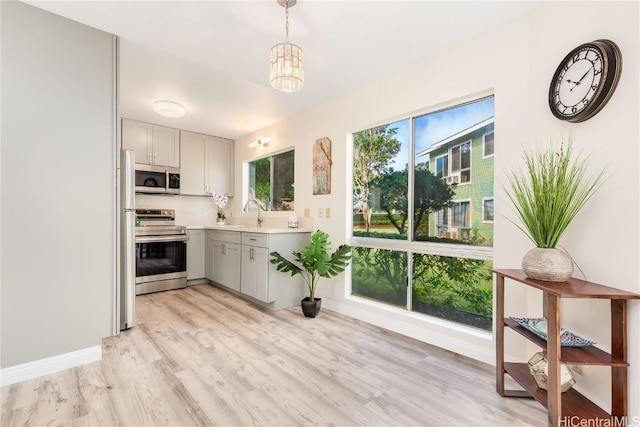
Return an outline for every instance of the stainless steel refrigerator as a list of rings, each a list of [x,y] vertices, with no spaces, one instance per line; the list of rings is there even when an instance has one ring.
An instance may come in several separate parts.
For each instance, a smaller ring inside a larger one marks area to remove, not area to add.
[[[136,219],[135,206],[135,152],[131,150],[121,150],[120,155],[120,264],[120,321],[120,330],[124,330],[135,326],[135,305],[136,267],[135,244],[135,223]]]

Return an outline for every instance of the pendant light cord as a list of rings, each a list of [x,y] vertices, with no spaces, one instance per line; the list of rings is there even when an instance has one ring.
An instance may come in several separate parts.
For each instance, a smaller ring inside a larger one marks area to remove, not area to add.
[[[289,9],[288,11],[289,5],[289,0],[285,0],[285,16],[286,24],[285,28],[286,36],[285,42],[288,43],[289,43]]]

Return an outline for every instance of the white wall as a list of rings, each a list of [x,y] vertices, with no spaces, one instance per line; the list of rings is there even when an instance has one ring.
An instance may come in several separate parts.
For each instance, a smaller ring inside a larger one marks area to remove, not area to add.
[[[112,333],[115,284],[114,240],[115,196],[115,55],[111,35],[18,2],[1,1],[2,54],[1,239],[1,368],[5,368],[99,346],[102,338]]]
[[[447,52],[383,80],[368,84],[356,91],[240,139],[236,140],[236,170],[242,170],[245,162],[293,146],[296,150],[296,209],[299,216],[309,207],[316,226],[330,233],[335,244],[348,242],[350,233],[350,133],[378,124],[389,122],[413,112],[488,90],[495,91],[496,167],[496,207],[494,265],[499,268],[518,268],[523,254],[533,245],[503,216],[510,213],[499,183],[505,172],[520,161],[523,148],[574,132],[576,148],[592,154],[593,170],[607,165],[613,176],[590,202],[561,242],[586,274],[589,280],[640,293],[638,260],[640,252],[638,220],[640,216],[638,166],[640,133],[638,128],[639,106],[639,8],[637,2],[543,2],[531,17]],[[547,105],[548,86],[555,69],[566,53],[579,44],[600,38],[611,38],[621,47],[624,62],[622,77],[616,93],[603,111],[586,123],[572,124],[559,121],[552,116]],[[372,303],[364,303],[348,296],[350,278],[347,274],[321,284],[319,294],[325,298],[328,307],[402,333],[494,364],[494,343],[490,335]],[[600,301],[572,301],[564,306],[563,325],[597,341],[602,348],[610,348],[608,304]],[[631,416],[640,416],[640,305],[635,301],[629,304],[629,408]],[[320,137],[329,137],[333,143],[332,191],[330,195],[313,196],[311,179],[312,143]],[[609,368],[585,369],[585,375],[578,378],[577,387],[598,403],[609,409]],[[506,315],[538,316],[541,296],[520,286],[508,285]],[[512,358],[526,360],[536,350],[512,335],[506,349]],[[271,136],[270,146],[250,149],[248,143],[263,136]],[[318,208],[332,207],[333,218],[317,218]],[[237,196],[232,205],[235,212],[240,212],[242,199]],[[243,189],[242,177],[236,176],[236,189]],[[411,40],[416,47],[429,40]]]

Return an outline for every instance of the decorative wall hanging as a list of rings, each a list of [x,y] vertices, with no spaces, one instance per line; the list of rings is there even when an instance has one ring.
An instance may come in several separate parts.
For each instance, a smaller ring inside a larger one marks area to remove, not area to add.
[[[330,194],[331,186],[331,168],[332,164],[331,151],[331,142],[329,138],[324,137],[315,141],[313,148],[313,194],[315,195]]]

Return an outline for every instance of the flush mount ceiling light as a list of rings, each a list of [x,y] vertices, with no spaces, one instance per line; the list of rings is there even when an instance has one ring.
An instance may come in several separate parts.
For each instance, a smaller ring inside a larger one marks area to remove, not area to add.
[[[271,63],[270,76],[270,82],[273,88],[285,92],[292,92],[300,90],[304,84],[304,57],[302,48],[289,42],[289,7],[293,7],[298,0],[277,0],[277,3],[285,8],[285,19],[286,23],[285,30],[286,35],[285,42],[275,45],[271,48],[270,65]]]
[[[256,141],[251,142],[249,145],[250,148],[254,148],[260,146],[264,146],[268,145],[270,141],[270,137],[263,137]]]
[[[155,112],[163,116],[173,118],[180,118],[184,116],[187,111],[186,107],[178,103],[173,101],[163,100],[157,100],[152,103],[153,108]]]

